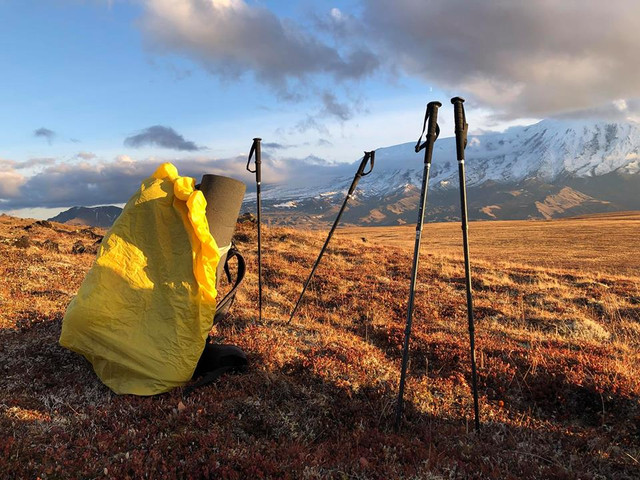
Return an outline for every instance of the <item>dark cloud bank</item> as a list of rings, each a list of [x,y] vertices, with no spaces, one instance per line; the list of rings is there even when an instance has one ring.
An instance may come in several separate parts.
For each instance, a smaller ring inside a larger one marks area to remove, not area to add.
[[[56,137],[56,133],[54,131],[44,127],[43,127],[36,129],[33,133],[34,137],[42,138],[46,139],[49,144],[51,144],[55,138]]]
[[[140,186],[141,181],[151,175],[160,164],[158,160],[133,161],[130,157],[124,155],[111,162],[84,162],[77,164],[56,164],[48,166],[27,179],[14,169],[19,166],[14,162],[0,161],[0,210],[7,210],[34,207],[60,207],[100,205],[126,202]],[[176,160],[172,162],[178,168],[180,175],[194,177],[198,183],[204,173],[235,177],[247,184],[247,192],[255,191],[255,176],[246,171],[246,155],[222,159],[192,159]],[[327,171],[327,161],[311,156],[306,159],[289,158],[285,159],[273,159],[267,154],[263,154],[263,173],[270,183],[278,183],[292,179],[301,182]],[[335,172],[347,167],[337,166]]]
[[[181,151],[196,151],[206,149],[195,144],[194,142],[185,140],[183,136],[177,133],[173,128],[160,125],[156,125],[147,128],[139,133],[135,135],[128,137],[124,140],[124,145],[133,148],[140,148],[146,146],[154,146]]]

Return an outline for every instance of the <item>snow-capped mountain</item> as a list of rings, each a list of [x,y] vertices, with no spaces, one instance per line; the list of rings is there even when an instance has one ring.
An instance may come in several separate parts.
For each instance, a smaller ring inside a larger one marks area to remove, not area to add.
[[[585,177],[603,175],[625,167],[628,173],[639,172],[640,125],[633,123],[589,123],[582,121],[545,120],[531,126],[510,128],[506,132],[469,136],[466,156],[467,186],[477,186],[489,181],[502,183],[517,182],[529,178],[552,181],[563,175]],[[457,164],[455,156],[455,138],[449,137],[437,141],[434,149],[432,175],[434,185],[445,188],[457,180]],[[397,175],[402,171],[415,170],[416,155],[413,151],[413,143],[380,149],[375,155],[385,171],[394,170]],[[422,172],[416,172],[419,178]],[[419,184],[412,178],[414,184]]]
[[[523,127],[513,127],[503,132],[469,136],[465,162],[470,215],[471,219],[508,219],[549,218],[589,213],[640,208],[640,124],[632,122],[603,122],[554,119]],[[416,222],[423,167],[423,153],[415,154],[413,142],[375,150],[375,167],[372,173],[361,180],[344,220],[349,223],[385,225]],[[263,208],[275,223],[295,223],[331,220],[342,202],[360,160],[350,165],[328,166],[313,166],[313,174],[298,183],[293,178],[285,185],[270,186],[263,193]],[[431,171],[429,202],[426,214],[429,220],[451,220],[459,218],[458,189],[458,168],[453,137],[438,139],[435,145]],[[248,197],[247,204],[253,204],[256,197]]]

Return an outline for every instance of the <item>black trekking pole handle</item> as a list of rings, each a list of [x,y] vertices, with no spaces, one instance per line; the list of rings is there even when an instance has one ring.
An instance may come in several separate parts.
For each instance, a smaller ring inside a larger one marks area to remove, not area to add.
[[[330,230],[323,246],[314,264],[308,277],[303,285],[303,288],[291,313],[287,325],[291,322],[295,315],[299,307],[307,289],[322,258],[344,211],[350,198],[352,198],[353,193],[361,177],[368,175],[373,170],[375,158],[375,151],[365,152],[363,157],[346,196],[337,216]],[[367,165],[370,165],[369,169],[365,172]]]
[[[371,173],[374,167],[375,157],[375,151],[366,152],[365,150],[364,156],[360,164],[356,174],[348,192],[348,197],[351,197],[360,179],[361,178]],[[365,172],[367,165],[370,165],[369,170]]]
[[[246,169],[248,172],[256,174],[256,181],[259,185],[261,181],[261,138],[254,138],[253,141],[248,158]],[[255,154],[255,162],[254,160],[255,167],[253,170],[249,167],[252,159]]]
[[[425,154],[425,163],[430,163],[432,158],[432,151],[433,145],[440,133],[440,128],[437,122],[438,110],[442,105],[439,101],[428,102],[422,130],[415,147],[415,152],[419,153],[422,149],[427,148],[428,150]],[[425,141],[421,144],[422,137],[426,132]]]
[[[465,100],[460,97],[453,97],[450,102],[454,105],[454,114],[455,130],[456,144],[457,158],[464,160],[464,153],[467,143],[467,139],[468,125],[463,104]]]

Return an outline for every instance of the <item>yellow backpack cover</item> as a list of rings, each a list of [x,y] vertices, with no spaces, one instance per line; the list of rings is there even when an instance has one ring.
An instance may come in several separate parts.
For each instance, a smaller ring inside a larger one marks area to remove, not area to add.
[[[220,259],[220,251],[210,232],[205,213],[206,201],[201,191],[196,190],[194,178],[179,176],[175,166],[166,162],[143,182],[139,190],[134,194],[102,241],[96,260],[83,282],[76,296],[69,305],[63,320],[60,345],[81,354],[90,362],[101,381],[118,394],[152,395],[165,392],[190,380],[204,348],[207,336],[212,326],[216,305],[216,268]]]

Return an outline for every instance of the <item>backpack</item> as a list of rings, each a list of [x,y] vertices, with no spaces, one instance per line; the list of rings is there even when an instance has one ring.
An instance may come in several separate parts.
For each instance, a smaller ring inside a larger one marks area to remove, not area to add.
[[[101,381],[117,394],[155,395],[186,384],[192,377],[201,359],[216,313],[219,319],[229,308],[244,274],[238,275],[233,290],[217,303],[216,274],[223,252],[212,235],[207,220],[207,201],[202,192],[196,189],[194,178],[180,177],[175,166],[166,162],[142,183],[102,241],[94,264],[86,276],[78,292],[69,305],[63,319],[60,345],[81,354],[90,362]],[[245,262],[234,252],[229,257],[238,259],[239,274]]]

